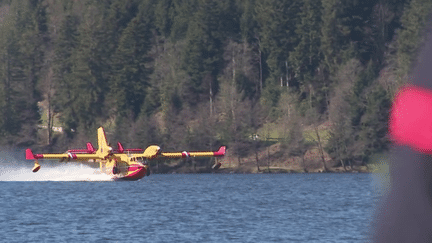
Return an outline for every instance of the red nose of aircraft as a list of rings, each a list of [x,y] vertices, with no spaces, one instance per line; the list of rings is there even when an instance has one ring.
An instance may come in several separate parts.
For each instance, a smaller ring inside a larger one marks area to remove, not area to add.
[[[128,167],[128,174],[124,177],[121,179],[126,180],[138,180],[145,176],[146,173],[146,169],[143,165],[135,164]]]

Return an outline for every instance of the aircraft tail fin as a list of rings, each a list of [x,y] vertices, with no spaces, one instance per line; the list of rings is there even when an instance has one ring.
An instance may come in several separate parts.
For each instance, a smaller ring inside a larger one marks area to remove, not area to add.
[[[112,150],[112,149],[108,144],[107,142],[105,133],[103,127],[99,127],[101,128],[98,128],[98,150],[97,152],[102,155],[108,155]]]

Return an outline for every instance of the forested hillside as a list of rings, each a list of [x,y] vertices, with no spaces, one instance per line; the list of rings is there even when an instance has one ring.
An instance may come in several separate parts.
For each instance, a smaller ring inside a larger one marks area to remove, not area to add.
[[[158,144],[165,150],[189,149],[193,150],[216,149],[222,144],[228,145],[232,156],[243,158],[275,142],[280,143],[280,152],[290,156],[303,156],[312,146],[343,165],[349,163],[364,164],[369,162],[372,155],[385,151],[389,144],[386,136],[388,111],[393,96],[398,87],[409,80],[409,72],[424,38],[426,23],[432,4],[431,0],[373,0],[369,1],[339,0],[110,0],[103,1],[83,0],[2,0],[0,5],[0,142],[5,145],[24,146],[46,146],[51,149],[63,149],[67,147],[82,147],[88,141],[95,142],[96,128],[103,125],[111,141],[123,141],[127,147],[144,147],[150,144]],[[51,132],[51,126],[62,127],[63,133]]]

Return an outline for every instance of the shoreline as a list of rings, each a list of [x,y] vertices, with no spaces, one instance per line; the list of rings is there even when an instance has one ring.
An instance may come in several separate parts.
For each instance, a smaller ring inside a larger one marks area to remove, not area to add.
[[[307,171],[301,169],[297,169],[278,167],[270,167],[270,171],[267,167],[263,167],[258,171],[256,167],[244,166],[240,167],[222,168],[215,170],[209,167],[205,167],[181,166],[171,166],[167,165],[161,166],[160,165],[159,170],[156,165],[151,167],[151,173],[156,174],[208,174],[212,173],[217,174],[290,174],[313,173],[354,173],[352,174],[361,173],[373,173],[372,169],[365,166],[354,166],[354,168],[346,170],[342,167],[333,167],[325,171],[322,169],[311,169]]]

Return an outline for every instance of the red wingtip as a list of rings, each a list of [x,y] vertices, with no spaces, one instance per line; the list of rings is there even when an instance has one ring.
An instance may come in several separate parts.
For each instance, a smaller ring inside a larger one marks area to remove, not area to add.
[[[32,154],[34,153],[30,150],[32,149],[26,149],[26,159],[29,160],[34,160],[41,159],[43,158],[43,154]]]
[[[30,151],[32,150],[28,148],[27,150],[26,148],[26,159],[29,160],[35,160],[35,158],[32,151]]]
[[[214,152],[214,156],[220,157],[218,156],[224,156],[226,151],[226,146],[221,146],[217,152]]]
[[[36,154],[37,155],[33,154],[34,153],[30,150],[32,149],[26,149],[26,159],[31,160],[36,160],[42,158],[42,155]]]

